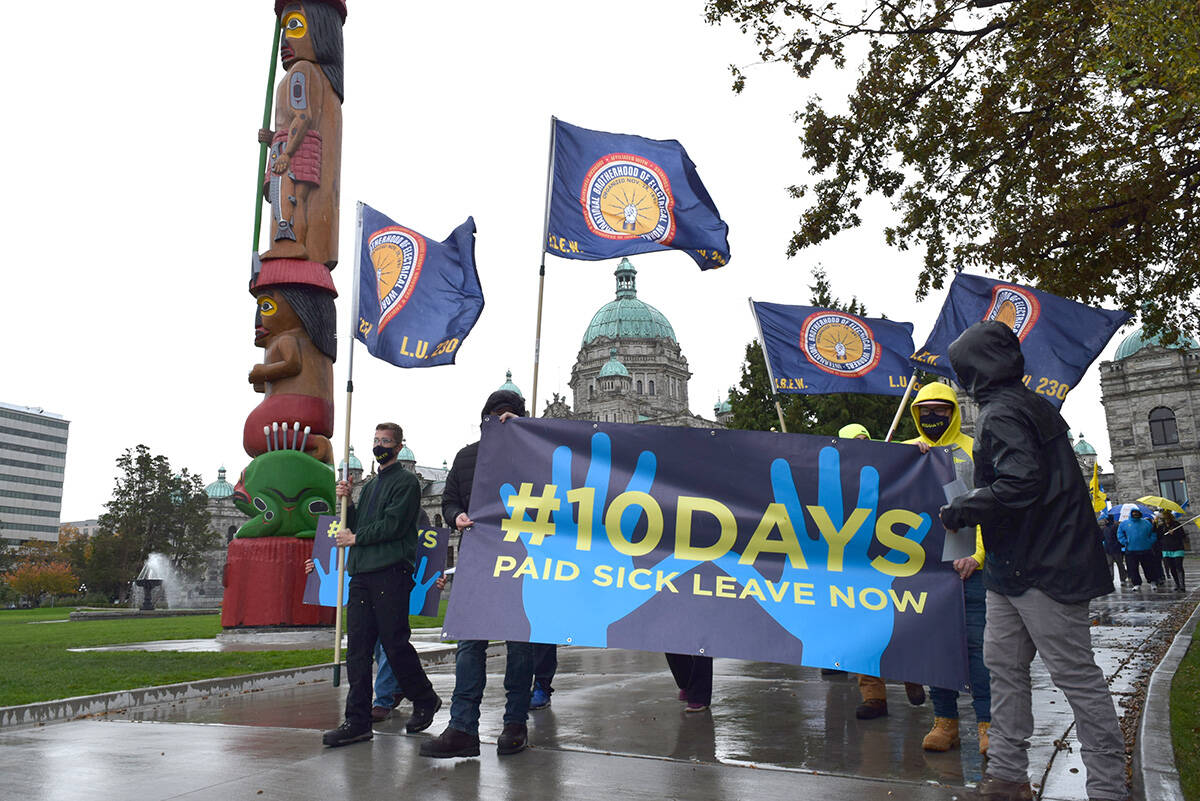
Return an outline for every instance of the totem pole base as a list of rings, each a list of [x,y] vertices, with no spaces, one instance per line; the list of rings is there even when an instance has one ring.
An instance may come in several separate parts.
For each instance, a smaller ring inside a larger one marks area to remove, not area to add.
[[[243,627],[332,625],[335,619],[335,608],[303,604],[305,582],[304,563],[312,554],[312,540],[289,537],[264,537],[260,538],[236,538],[229,544],[225,575],[225,588],[222,606],[221,625],[226,628]]]

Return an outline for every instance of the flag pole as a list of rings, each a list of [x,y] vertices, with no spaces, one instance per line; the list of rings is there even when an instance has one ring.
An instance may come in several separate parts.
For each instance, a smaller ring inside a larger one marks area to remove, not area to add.
[[[354,241],[355,252],[351,302],[349,351],[348,358],[348,375],[346,391],[345,436],[343,480],[349,480],[349,468],[351,433],[350,426],[351,420],[353,385],[353,356],[358,324],[358,312],[363,223],[363,203],[359,201],[356,207],[356,235]],[[342,622],[344,599],[345,565],[345,548],[336,548],[338,565],[337,580],[337,596],[335,616],[335,628],[333,686],[340,686]],[[345,526],[347,519],[349,498],[343,497],[340,504],[339,526]]]
[[[760,347],[763,353],[764,361],[768,374],[772,396],[777,414],[782,433],[788,433],[781,406],[776,391],[776,385],[768,356],[765,347],[765,340],[762,332],[761,323],[758,317],[752,297],[748,299],[751,311],[759,336]]]
[[[910,377],[904,394],[894,416],[886,437],[884,442],[890,442],[898,426],[901,415],[907,404],[912,392],[913,387],[916,382],[917,376],[915,371]]]
[[[273,43],[267,85],[262,127],[263,130],[270,130],[274,86],[281,34],[281,27],[277,18],[273,22]],[[252,253],[256,255],[258,251],[262,216],[263,183],[269,143],[260,141],[260,149],[256,182],[256,198],[252,248]]]
[[[535,339],[535,350],[533,370],[533,377],[532,400],[529,412],[532,417],[537,417],[537,399],[540,353],[540,341],[542,317],[544,288],[546,244],[548,239],[555,151],[556,117],[552,116],[545,201],[543,234],[541,248]]]

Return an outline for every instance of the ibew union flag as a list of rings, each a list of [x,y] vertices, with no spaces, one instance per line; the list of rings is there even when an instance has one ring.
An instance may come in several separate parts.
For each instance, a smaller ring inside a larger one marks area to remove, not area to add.
[[[911,372],[907,358],[913,349],[912,324],[880,318],[867,318],[832,309],[751,301],[758,322],[772,384],[776,393],[810,394],[857,393],[861,394],[904,395]]]
[[[355,337],[366,344],[370,354],[401,367],[429,367],[454,363],[458,349],[476,322],[485,304],[474,259],[475,225],[472,217],[456,228],[444,242],[434,242],[362,203],[362,226],[359,233],[360,265],[358,280],[358,321]]]
[[[967,328],[980,321],[997,320],[1009,325],[1020,339],[1025,365],[1024,384],[1058,407],[1119,328],[1131,318],[1130,313],[1093,307],[1059,297],[1031,287],[960,273],[954,279],[943,307],[927,342],[909,360],[917,368],[955,379],[948,355],[948,346]]]
[[[728,228],[696,172],[696,168],[680,142],[588,130],[554,119],[553,171],[546,251],[570,259],[598,260],[664,250],[685,250],[703,270],[721,267],[729,261]]]

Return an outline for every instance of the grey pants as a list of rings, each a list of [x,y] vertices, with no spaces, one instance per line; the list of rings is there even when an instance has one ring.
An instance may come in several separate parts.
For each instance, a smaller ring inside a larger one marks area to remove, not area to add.
[[[1034,729],[1030,665],[1035,653],[1040,654],[1054,684],[1062,691],[1073,711],[1086,775],[1087,795],[1094,799],[1127,799],[1124,741],[1103,672],[1095,663],[1091,644],[1088,602],[1061,604],[1037,589],[1030,589],[1018,597],[987,591],[987,621],[984,639],[984,661],[991,673],[992,715],[987,773],[1008,781],[1028,782],[1028,740]]]

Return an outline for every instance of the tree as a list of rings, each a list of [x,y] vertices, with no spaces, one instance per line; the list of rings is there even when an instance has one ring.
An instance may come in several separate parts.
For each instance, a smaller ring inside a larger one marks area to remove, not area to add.
[[[763,62],[787,62],[801,79],[825,64],[845,69],[848,55],[865,48],[865,60],[845,111],[832,111],[815,95],[796,116],[815,183],[790,187],[793,197],[811,199],[788,246],[788,256],[862,223],[858,211],[864,194],[891,197],[896,219],[885,229],[886,242],[900,249],[924,248],[917,297],[941,287],[949,272],[972,267],[1091,304],[1111,297],[1131,313],[1140,311],[1150,332],[1196,332],[1200,288],[1200,7],[1192,0],[870,0],[866,6],[807,0],[708,0],[705,13],[710,23],[732,22],[755,36]],[[747,75],[734,66],[734,91],[742,91]]]
[[[113,495],[99,521],[102,532],[111,532],[112,538],[93,538],[92,558],[102,558],[106,565],[110,565],[120,596],[140,570],[149,554],[153,552],[163,553],[183,572],[193,575],[200,565],[203,552],[220,546],[220,536],[209,529],[210,519],[202,479],[185,468],[176,475],[164,455],[152,455],[146,445],[139,445],[134,449],[127,449],[116,461],[121,474],[116,480]],[[110,583],[84,580],[89,586],[98,589]]]
[[[76,591],[78,584],[68,565],[62,562],[51,562],[23,561],[5,576],[6,583],[17,593],[28,598],[36,605],[42,595],[49,594],[52,598],[57,595],[72,594]]]
[[[778,396],[788,432],[827,435],[833,436],[845,425],[856,422],[866,426],[873,438],[881,439],[886,436],[900,401],[897,397],[846,393],[826,395],[773,394],[761,345],[757,339],[747,345],[740,384],[730,392],[731,416],[730,427],[735,429],[778,430],[779,424],[775,401]],[[818,267],[814,274],[815,282],[810,288],[812,305],[837,309],[860,316],[866,316],[867,310],[855,297],[847,305],[832,296],[830,286],[824,271]],[[916,437],[915,428],[910,415],[902,414],[893,440],[900,440]]]

